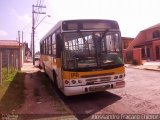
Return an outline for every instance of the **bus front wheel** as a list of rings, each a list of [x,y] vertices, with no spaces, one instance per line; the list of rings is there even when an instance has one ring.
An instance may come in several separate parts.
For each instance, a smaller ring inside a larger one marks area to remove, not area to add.
[[[55,88],[58,89],[58,85],[56,75],[55,71],[53,71],[53,79]]]

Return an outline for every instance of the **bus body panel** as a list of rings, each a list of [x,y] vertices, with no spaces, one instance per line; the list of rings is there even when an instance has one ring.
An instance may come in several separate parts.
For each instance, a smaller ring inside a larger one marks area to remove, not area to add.
[[[125,80],[124,82],[125,72],[124,67],[119,67],[121,68],[117,68],[108,70],[101,71],[85,72],[76,72],[63,71],[64,78],[63,76],[64,82],[64,91],[63,91],[66,96],[69,96],[79,94],[84,94],[92,92],[103,91],[107,90],[108,89],[112,89],[121,88],[125,86]],[[66,86],[66,81],[68,81],[68,83]],[[74,85],[72,81],[76,81],[74,83]],[[78,82],[81,81],[81,83]]]
[[[63,80],[62,82],[63,78],[62,80],[61,66],[60,68],[61,64],[60,59],[58,58],[54,58],[50,56],[46,55],[41,55],[40,61],[41,63],[40,62],[41,66],[43,63],[44,69],[45,71],[52,81],[55,81],[53,74],[54,75],[53,71],[54,72],[55,72],[58,88],[62,89],[63,87]]]
[[[63,71],[63,78],[66,79],[76,79],[81,78],[87,76],[85,77],[89,76],[96,75],[94,76],[98,75],[96,76],[106,74],[107,75],[108,74],[112,74],[110,75],[115,74],[123,74],[125,71],[124,67],[118,67],[120,68],[108,69],[104,70],[100,70],[96,71],[95,69],[95,71],[81,72],[77,72]]]

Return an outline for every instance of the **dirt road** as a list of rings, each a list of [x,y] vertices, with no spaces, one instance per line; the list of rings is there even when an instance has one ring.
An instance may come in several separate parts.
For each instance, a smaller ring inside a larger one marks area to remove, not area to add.
[[[28,74],[26,74],[24,79],[25,89],[25,95],[26,95],[24,104],[22,106],[20,109],[16,110],[16,114],[20,115],[19,116],[19,119],[23,120],[26,119],[39,119],[37,120],[46,119],[44,120],[49,119],[47,120],[54,119],[61,119],[65,118],[74,119],[74,117],[71,112],[64,104],[59,98],[55,92],[55,91],[53,88],[52,84],[49,80],[49,79],[45,74],[43,71],[38,68],[32,66],[32,64],[28,63],[28,64],[26,63],[24,68],[22,68],[22,72],[26,72]]]
[[[37,68],[31,68],[30,71],[23,69],[28,73],[25,77],[25,85],[26,91],[25,89],[26,97],[25,102],[20,109],[15,112],[18,114],[22,114],[21,119],[39,119],[37,120],[45,119],[49,120],[55,119],[59,120],[60,119],[65,119],[72,120],[78,119],[83,120],[98,119],[93,116],[99,114],[106,115],[110,114],[114,115],[139,114],[160,114],[160,85],[159,72],[134,69],[130,68],[126,68],[126,87],[120,89],[110,90],[102,92],[90,94],[67,97],[63,96],[60,92],[54,90],[52,85],[43,81],[48,79],[44,74],[44,73]],[[31,65],[27,67],[32,67]]]
[[[149,115],[153,115],[152,117],[156,117],[158,119],[160,119],[160,102],[159,103],[160,97],[160,85],[159,72],[143,70],[134,69],[130,68],[126,68],[126,87],[120,89],[110,90],[103,92],[92,94],[76,96],[68,98],[62,96],[61,98],[64,102],[75,115],[78,119],[86,119],[90,120],[91,118],[92,120],[96,117],[93,116],[96,114],[101,114],[103,119],[106,114],[110,114],[114,115],[116,114],[120,115],[133,114],[138,114],[142,115],[146,114]],[[155,116],[152,114],[159,114],[158,116]]]

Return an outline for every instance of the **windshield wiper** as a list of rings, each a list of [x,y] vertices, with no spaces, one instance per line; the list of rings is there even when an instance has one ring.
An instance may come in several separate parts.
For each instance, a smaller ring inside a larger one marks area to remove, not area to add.
[[[86,39],[82,34],[80,30],[77,30],[78,35],[83,39],[85,45],[87,45],[89,56],[90,54],[89,46]]]
[[[77,32],[79,36],[83,39],[84,43],[86,43],[86,41],[85,36],[84,38],[80,30],[77,31]]]
[[[101,38],[100,39],[101,42],[102,40],[105,36],[105,35],[109,30],[110,29],[106,29],[103,34]]]

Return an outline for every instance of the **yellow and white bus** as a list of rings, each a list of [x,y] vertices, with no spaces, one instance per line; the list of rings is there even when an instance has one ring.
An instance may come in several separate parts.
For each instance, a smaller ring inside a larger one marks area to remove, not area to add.
[[[59,22],[41,39],[40,44],[40,50],[41,54],[40,59],[40,65],[48,75],[54,82],[59,89],[67,96],[90,93],[91,92],[103,91],[108,89],[112,89],[124,87],[125,85],[124,76],[125,78],[125,70],[122,58],[122,54],[121,35],[118,23],[116,21],[112,20],[85,19],[79,20],[64,20]]]

